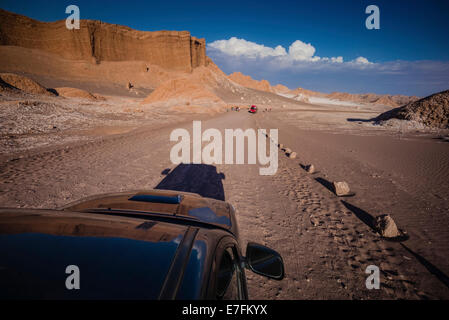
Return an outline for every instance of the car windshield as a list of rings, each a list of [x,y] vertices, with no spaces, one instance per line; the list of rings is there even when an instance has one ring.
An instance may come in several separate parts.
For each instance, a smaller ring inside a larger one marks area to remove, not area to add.
[[[135,299],[157,299],[164,280],[179,242],[180,238],[159,242],[143,241],[121,238],[60,236],[46,234],[28,233],[20,234],[0,234],[0,253],[2,257],[0,273],[0,287],[5,289],[0,290],[0,299]],[[80,290],[69,290],[66,286],[66,281],[70,275],[66,273],[66,267],[75,265],[79,270]]]
[[[41,211],[37,212],[5,211],[0,216],[0,299],[157,299],[162,286],[176,251],[188,227],[149,220],[65,212]],[[70,275],[66,270],[74,267],[79,268],[80,290],[68,290],[66,282]]]

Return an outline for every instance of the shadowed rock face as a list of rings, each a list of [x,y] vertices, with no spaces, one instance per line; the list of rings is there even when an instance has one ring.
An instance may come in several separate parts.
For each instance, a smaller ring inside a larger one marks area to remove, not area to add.
[[[381,114],[375,119],[377,122],[389,120],[394,118],[399,119],[416,121],[425,124],[426,126],[444,129],[449,129],[449,90],[447,90],[442,92],[431,95],[415,102],[413,102],[401,107],[393,109],[387,112]]]
[[[193,68],[206,65],[205,40],[192,37],[188,31],[157,31],[153,32],[137,31],[127,27],[90,20],[80,20],[80,30],[68,30],[65,25],[65,20],[48,23],[38,21],[0,9],[0,45],[6,45],[37,49],[56,54],[66,59],[75,60],[90,60],[98,63],[102,61],[145,61],[168,69],[190,72]]]

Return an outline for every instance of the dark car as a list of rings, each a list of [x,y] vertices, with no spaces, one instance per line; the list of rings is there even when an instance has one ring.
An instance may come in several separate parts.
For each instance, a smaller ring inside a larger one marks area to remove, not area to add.
[[[190,193],[160,190],[111,194],[87,198],[57,210],[29,209],[0,209],[0,299],[248,299],[245,272],[245,267],[256,273],[278,280],[284,278],[284,268],[282,259],[278,253],[266,247],[249,242],[246,249],[246,258],[242,255],[234,209],[229,203]]]
[[[253,113],[253,114],[257,113],[257,107],[253,105],[250,107],[249,113]]]

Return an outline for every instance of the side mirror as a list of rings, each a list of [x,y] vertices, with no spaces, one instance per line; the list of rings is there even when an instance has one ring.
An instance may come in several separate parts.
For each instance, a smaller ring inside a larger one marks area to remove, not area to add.
[[[254,272],[263,276],[277,280],[282,280],[284,277],[284,266],[283,261],[281,255],[277,252],[269,248],[259,244],[255,243],[248,243],[246,251],[246,266]]]

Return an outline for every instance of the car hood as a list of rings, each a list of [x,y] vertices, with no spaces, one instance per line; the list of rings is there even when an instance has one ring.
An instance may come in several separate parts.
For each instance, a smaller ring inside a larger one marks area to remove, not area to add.
[[[225,229],[229,231],[238,237],[238,230],[233,207],[226,202],[209,198],[205,198],[193,193],[164,190],[146,190],[142,191],[133,191],[127,192],[106,194],[85,198],[69,204],[60,209],[79,212],[100,210],[121,211],[127,211],[145,213],[155,213],[173,217],[186,218]],[[158,197],[163,200],[145,200],[147,196],[154,197]],[[179,202],[174,201],[174,197],[179,197]],[[140,200],[132,200],[137,198]]]

